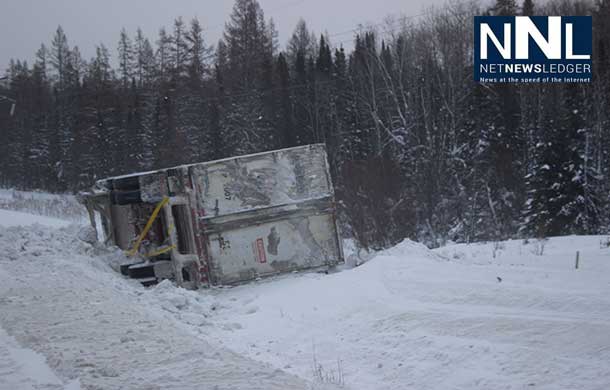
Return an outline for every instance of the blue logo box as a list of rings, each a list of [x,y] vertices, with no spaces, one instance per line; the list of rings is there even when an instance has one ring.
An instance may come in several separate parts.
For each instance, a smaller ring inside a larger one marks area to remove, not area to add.
[[[582,83],[591,81],[592,73],[592,16],[474,16],[474,81],[488,83],[552,83],[559,82]]]

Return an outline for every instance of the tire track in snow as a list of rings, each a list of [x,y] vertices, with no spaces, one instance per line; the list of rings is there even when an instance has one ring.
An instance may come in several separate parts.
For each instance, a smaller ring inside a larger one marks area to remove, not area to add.
[[[140,300],[143,289],[129,281],[122,279],[98,258],[93,258],[94,249],[76,238],[79,228],[73,227],[57,230],[36,226],[24,228],[0,228],[0,267],[5,270],[0,275],[0,326],[23,345],[34,349],[46,356],[50,367],[64,380],[79,378],[84,389],[259,389],[264,390],[309,389],[308,383],[284,372],[206,342],[162,310],[148,307],[145,300]]]

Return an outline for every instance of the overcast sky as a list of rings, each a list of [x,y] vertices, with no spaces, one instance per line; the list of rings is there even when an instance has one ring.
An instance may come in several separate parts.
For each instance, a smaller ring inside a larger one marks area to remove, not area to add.
[[[233,0],[36,0],[2,0],[0,14],[0,69],[5,68],[11,58],[32,60],[41,43],[49,44],[58,25],[64,28],[71,46],[77,45],[86,60],[93,56],[95,44],[103,43],[109,48],[112,55],[116,57],[116,46],[121,28],[125,27],[132,36],[139,26],[153,43],[161,26],[170,27],[175,17],[182,16],[187,22],[196,15],[207,30],[205,37],[209,44],[215,44],[221,36],[224,24],[232,10]],[[327,31],[330,35],[354,28],[361,23],[379,23],[389,15],[417,15],[431,3],[442,4],[443,0],[259,0],[265,12],[266,18],[273,17],[279,32],[280,45],[284,45],[289,38],[299,18],[303,17],[311,28],[318,33]],[[336,36],[335,41],[350,39],[349,34]]]

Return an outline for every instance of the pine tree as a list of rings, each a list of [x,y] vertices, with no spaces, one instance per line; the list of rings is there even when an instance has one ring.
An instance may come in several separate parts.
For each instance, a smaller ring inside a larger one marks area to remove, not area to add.
[[[173,34],[171,38],[173,71],[172,72],[173,82],[178,86],[182,80],[179,80],[186,74],[187,53],[188,53],[186,37],[187,33],[184,23],[181,17],[174,20]]]
[[[284,53],[280,53],[278,57],[276,65],[277,71],[277,82],[279,86],[278,102],[279,110],[277,120],[278,132],[281,138],[281,147],[292,147],[296,145],[296,136],[293,121],[292,104],[291,90],[290,92],[291,83],[289,67]]]
[[[338,168],[343,158],[343,145],[346,140],[345,132],[349,125],[349,119],[348,110],[350,98],[348,87],[347,72],[347,61],[344,48],[342,47],[335,50],[333,63],[332,74],[334,96],[334,100],[330,115],[331,115],[331,135],[327,140],[327,146],[330,160],[332,161],[331,168],[333,176],[338,181]]]
[[[313,137],[309,129],[309,116],[308,112],[309,96],[308,91],[310,87],[309,83],[310,79],[306,67],[306,53],[303,51],[298,51],[296,54],[293,76],[293,96],[292,94],[294,124],[295,140],[297,145],[304,145],[313,142]]]
[[[59,26],[56,31],[55,35],[53,39],[50,54],[50,63],[55,71],[55,76],[57,83],[57,88],[60,93],[65,89],[66,68],[69,60],[70,50],[68,44],[67,38],[61,26]]]
[[[170,71],[173,67],[173,64],[171,52],[171,36],[167,34],[167,33],[164,27],[159,30],[159,34],[157,42],[156,61],[156,75],[158,82],[165,82],[169,77]]]
[[[133,66],[134,57],[134,53],[132,43],[124,27],[121,31],[120,36],[118,47],[119,71],[123,91],[127,91],[134,73]]]
[[[330,47],[327,43],[324,35],[321,35],[316,66],[315,78],[316,83],[314,92],[317,105],[313,113],[316,118],[315,122],[317,127],[314,131],[315,137],[313,142],[320,142],[327,143],[331,137],[332,117],[332,111],[335,100],[333,92],[332,79],[332,73],[333,65]]]
[[[522,10],[522,15],[527,16],[533,16],[535,11],[533,0],[525,0],[523,1]]]
[[[8,171],[7,177],[9,181],[19,181],[19,188],[27,187],[31,185],[29,172],[30,168],[29,159],[29,155],[32,138],[31,121],[27,114],[27,106],[31,100],[31,73],[27,62],[23,61],[10,61],[8,72],[10,83],[11,96],[24,106],[8,121],[7,126],[4,130],[6,146],[4,152],[3,170]]]
[[[177,139],[175,118],[176,110],[175,100],[177,99],[176,93],[177,69],[175,62],[176,57],[176,47],[174,38],[166,32],[165,28],[161,28],[157,42],[155,76],[155,81],[154,90],[150,98],[154,100],[154,111],[151,112],[154,125],[152,131],[155,148],[155,166],[159,167],[176,165],[180,159],[181,151],[177,149]],[[179,42],[183,42],[182,38]]]
[[[53,151],[56,150],[55,139],[52,129],[51,116],[51,107],[52,103],[51,88],[48,76],[48,51],[44,43],[36,53],[36,60],[32,72],[32,86],[34,91],[32,111],[35,132],[36,136],[33,138],[31,151],[32,159],[33,178],[35,179],[35,188],[53,189],[53,181],[49,180],[53,175],[53,169],[52,162],[54,158]]]
[[[274,142],[275,130],[273,126],[273,118],[269,117],[269,112],[265,110],[265,97],[263,92],[271,79],[269,77],[269,66],[273,63],[271,50],[272,46],[262,10],[259,3],[255,0],[237,0],[235,4],[224,34],[224,41],[227,47],[227,70],[224,74],[227,91],[236,97],[228,100],[229,108],[224,119],[223,131],[223,138],[230,150],[242,153],[249,153],[257,151],[267,150]]]
[[[108,50],[103,44],[96,48],[96,55],[89,65],[84,88],[87,94],[83,127],[83,133],[81,137],[83,150],[80,154],[81,159],[80,166],[89,181],[93,178],[126,173],[126,139],[125,128],[120,126],[120,118],[115,117],[113,85],[115,77],[110,65],[110,56]]]
[[[135,47],[135,67],[136,69],[135,73],[138,85],[138,87],[149,86],[154,76],[154,52],[149,40],[144,37],[142,30],[139,27],[136,34]]]
[[[208,102],[208,109],[210,113],[210,126],[208,134],[204,141],[206,145],[207,155],[207,160],[214,160],[229,156],[228,149],[223,139],[223,127],[224,123],[226,102],[225,97],[226,91],[225,76],[225,72],[228,68],[228,58],[227,48],[224,42],[220,40],[216,49],[215,62],[213,70],[213,76],[210,85],[212,90],[212,94],[211,98]]]
[[[564,90],[563,103],[564,111],[561,117],[561,130],[563,137],[560,138],[564,143],[562,148],[564,152],[559,169],[559,182],[561,194],[554,201],[561,205],[560,211],[557,217],[557,230],[562,234],[591,234],[597,231],[600,219],[599,210],[599,199],[596,191],[598,187],[597,182],[600,177],[594,166],[590,155],[591,145],[590,129],[587,128],[584,117],[585,113],[583,103],[582,88],[576,85],[567,85]]]
[[[498,16],[511,16],[516,15],[517,6],[515,0],[496,0],[496,2],[492,10],[493,10],[494,14]]]
[[[189,84],[195,83],[196,87],[200,87],[205,77],[209,75],[209,69],[207,63],[207,61],[212,51],[211,48],[206,46],[203,36],[203,30],[198,20],[196,18],[191,21],[191,27],[186,37],[186,41],[188,45],[186,57],[189,79]]]
[[[300,19],[297,24],[290,40],[287,46],[287,59],[292,68],[297,67],[298,56],[305,58],[315,55],[315,43],[316,39],[314,33],[309,30],[306,22],[302,19]]]
[[[206,129],[209,125],[207,107],[205,103],[205,98],[204,83],[210,72],[206,60],[211,50],[206,45],[203,36],[203,30],[198,20],[192,19],[190,29],[186,37],[186,66],[187,70],[186,81],[186,85],[182,88],[183,92],[179,102],[180,118],[182,122],[180,126],[183,130],[186,142],[186,158],[189,162],[205,160],[206,155],[204,151],[206,147]]]
[[[67,191],[75,182],[73,143],[77,126],[78,108],[77,104],[80,85],[80,71],[83,63],[77,48],[71,51],[69,47],[67,38],[60,25],[57,30],[51,46],[50,55],[50,61],[51,67],[54,71],[54,79],[56,83],[54,92],[55,108],[53,123],[56,133],[58,149],[54,163],[58,186],[57,189]]]

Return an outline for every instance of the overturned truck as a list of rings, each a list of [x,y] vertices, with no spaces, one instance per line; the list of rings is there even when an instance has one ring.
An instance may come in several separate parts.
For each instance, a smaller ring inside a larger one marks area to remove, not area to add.
[[[189,288],[234,284],[276,274],[314,268],[332,267],[344,260],[337,227],[334,196],[324,145],[316,144],[231,158],[109,178],[97,181],[93,189],[80,197],[89,211],[92,225],[98,235],[124,250],[132,260],[121,266],[121,271],[147,285],[166,279],[174,279],[180,285]]]

